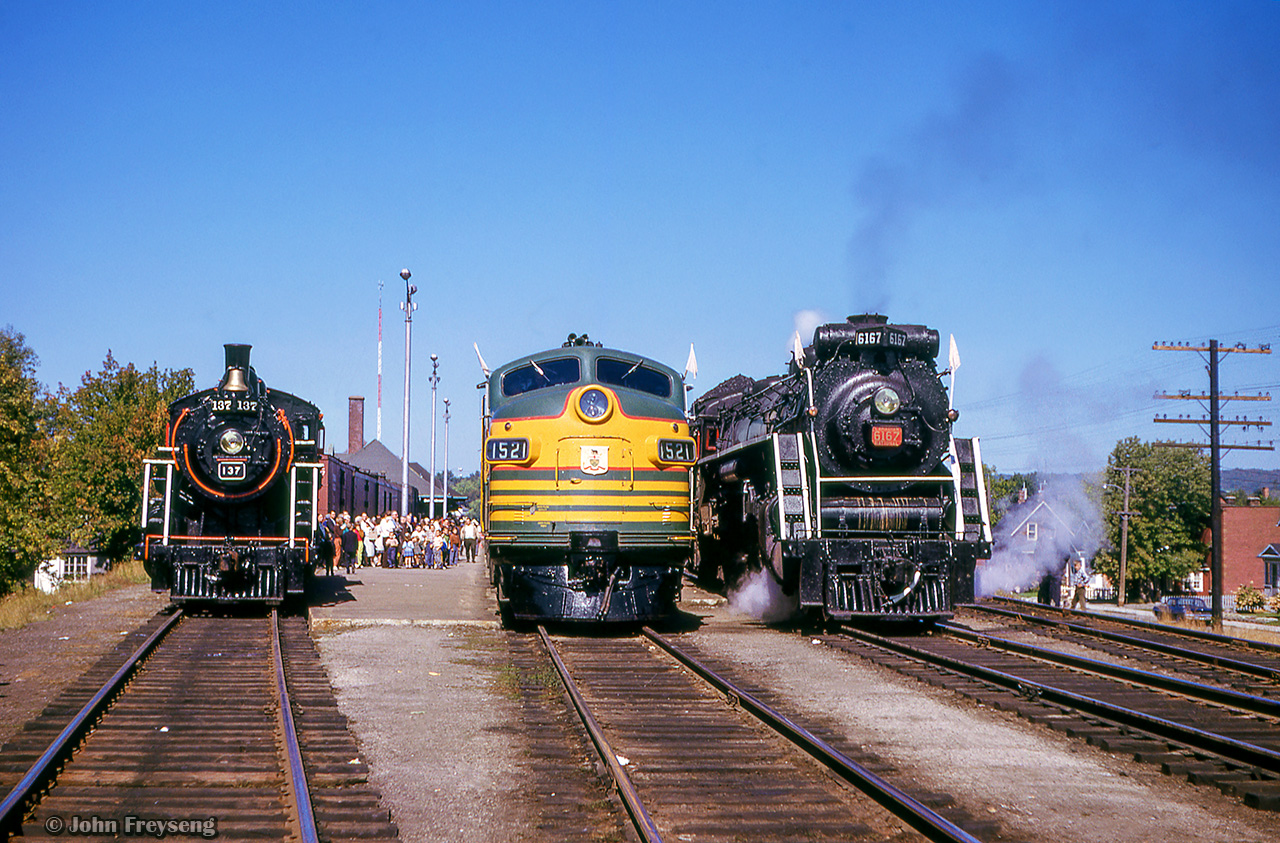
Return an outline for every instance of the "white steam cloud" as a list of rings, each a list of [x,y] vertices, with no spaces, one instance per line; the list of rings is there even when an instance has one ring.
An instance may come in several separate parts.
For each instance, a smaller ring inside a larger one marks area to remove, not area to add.
[[[992,559],[977,570],[976,592],[979,597],[989,596],[1000,591],[1012,592],[1024,590],[1037,584],[1049,573],[1063,574],[1067,561],[1079,553],[1090,559],[1102,545],[1103,524],[1098,505],[1086,494],[1082,482],[1076,478],[1049,482],[1040,493],[1023,503],[1015,503],[1001,519]],[[1026,535],[1024,523],[1032,514],[1037,527],[1034,541]]]
[[[781,586],[771,574],[763,569],[748,573],[737,588],[729,591],[728,604],[731,611],[767,623],[775,623],[789,620],[798,610],[798,595],[787,596],[782,591]]]
[[[801,346],[806,346],[810,344],[816,328],[831,321],[826,315],[819,310],[813,309],[806,309],[795,312],[793,316],[794,333],[786,337],[786,354],[788,359],[793,349],[793,341],[795,334],[799,335]]]

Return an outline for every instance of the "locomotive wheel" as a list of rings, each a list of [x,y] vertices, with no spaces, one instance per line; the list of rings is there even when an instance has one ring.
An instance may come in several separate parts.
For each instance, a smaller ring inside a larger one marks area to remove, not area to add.
[[[789,571],[784,563],[783,544],[775,526],[775,520],[771,515],[771,510],[776,510],[778,506],[776,500],[771,504],[763,504],[759,506],[755,518],[755,530],[754,567],[767,569],[779,583],[784,594],[790,596],[796,593],[799,583],[799,568]]]

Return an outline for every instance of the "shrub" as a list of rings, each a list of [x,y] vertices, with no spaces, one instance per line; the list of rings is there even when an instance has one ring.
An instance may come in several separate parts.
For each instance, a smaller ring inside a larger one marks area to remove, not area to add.
[[[1237,591],[1235,604],[1237,611],[1244,612],[1251,612],[1259,610],[1263,608],[1264,603],[1263,594],[1251,584],[1242,586]]]
[[[1279,592],[1268,599],[1268,611],[1275,613],[1280,614],[1280,592]]]

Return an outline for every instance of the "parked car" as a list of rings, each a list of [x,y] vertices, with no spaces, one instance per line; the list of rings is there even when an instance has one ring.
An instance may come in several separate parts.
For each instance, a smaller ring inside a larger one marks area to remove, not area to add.
[[[1154,605],[1153,612],[1158,619],[1165,620],[1181,620],[1187,618],[1211,618],[1211,611],[1203,598],[1191,596],[1176,596],[1167,598],[1162,602]]]

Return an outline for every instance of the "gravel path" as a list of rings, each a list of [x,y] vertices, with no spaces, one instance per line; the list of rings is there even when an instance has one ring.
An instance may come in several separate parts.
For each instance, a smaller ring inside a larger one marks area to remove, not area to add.
[[[138,627],[169,603],[168,596],[153,594],[147,585],[135,585],[113,590],[97,598],[56,607],[47,620],[39,621],[18,629],[0,630],[0,746],[21,729],[24,723],[37,715],[67,686],[94,664],[126,634]]]

